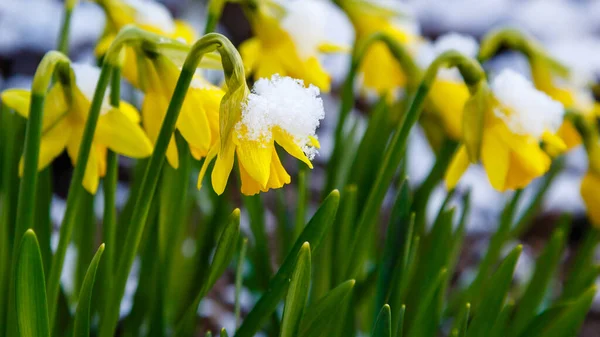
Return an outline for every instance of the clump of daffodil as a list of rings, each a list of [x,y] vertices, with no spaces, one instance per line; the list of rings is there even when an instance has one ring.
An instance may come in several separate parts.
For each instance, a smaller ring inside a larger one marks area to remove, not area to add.
[[[463,132],[463,110],[467,101],[470,96],[470,91],[456,67],[451,69],[440,69],[428,95],[428,110],[433,110],[443,123],[443,126],[446,132],[451,138],[456,140],[460,139]],[[470,36],[462,35],[455,33],[450,33],[439,37],[435,42],[421,44],[418,51],[416,60],[418,65],[423,69],[426,69],[436,57],[447,51],[454,50],[468,57],[474,58],[477,54],[479,47],[477,41]]]
[[[134,25],[144,30],[187,43],[192,43],[197,37],[197,35],[191,26],[182,21],[174,19],[166,7],[162,4],[153,0],[96,0],[98,4],[102,7],[106,15],[106,25],[104,33],[96,48],[96,53],[99,57],[105,54],[119,31],[124,27],[128,25]],[[125,48],[125,58],[123,66],[123,74],[133,85],[137,86],[139,77],[135,54],[131,48]]]
[[[356,40],[361,41],[376,33],[383,33],[391,37],[400,44],[407,46],[415,46],[420,40],[418,23],[410,15],[407,8],[402,7],[399,2],[370,0],[340,0],[338,2],[348,15],[356,29]],[[407,83],[407,78],[401,67],[383,42],[377,42],[372,45],[366,53],[361,63],[359,71],[362,79],[362,86],[366,93],[375,93],[379,96],[397,92],[397,90],[405,87]]]
[[[206,156],[212,144],[217,143],[219,128],[219,112],[220,102],[224,94],[223,90],[209,83],[198,74],[196,74],[188,90],[177,121],[176,127],[190,146],[191,153],[197,159]],[[168,107],[171,96],[175,88],[180,72],[180,68],[166,56],[158,54],[151,57],[142,55],[138,59],[139,68],[142,72],[140,87],[145,94],[142,106],[142,124],[152,142],[155,143]],[[167,160],[172,167],[177,168],[179,164],[179,155],[174,137],[172,137],[167,150]],[[142,49],[134,49],[139,53],[143,53]]]
[[[46,97],[43,115],[43,122],[38,167],[39,171],[46,167],[66,149],[72,163],[76,163],[79,149],[88,113],[100,72],[98,68],[82,64],[71,64],[72,74],[70,79],[55,82]],[[106,169],[106,153],[107,147],[115,152],[129,157],[140,158],[149,156],[152,152],[151,143],[139,125],[139,115],[135,108],[125,102],[121,102],[119,108],[111,107],[106,96],[101,106],[101,112],[93,140],[93,147],[86,166],[83,185],[88,192],[94,194],[97,190],[99,178],[105,175]],[[31,94],[28,90],[16,89],[10,89],[2,92],[2,101],[23,116],[28,118]]]
[[[584,76],[571,71],[554,59],[531,37],[515,29],[502,29],[490,33],[482,42],[479,58],[484,61],[490,58],[503,46],[520,51],[526,56],[530,64],[532,80],[536,88],[542,91],[555,100],[561,102],[566,109],[580,115],[590,122],[600,113],[600,107],[594,100],[593,95]],[[581,144],[582,140],[579,134],[569,119],[565,119],[557,134],[565,143],[569,149]]]
[[[343,50],[344,46],[338,46],[326,39],[326,4],[318,0],[284,1],[264,0],[246,3],[245,10],[255,36],[241,44],[240,51],[247,74],[252,74],[255,80],[270,77],[275,74],[297,78],[316,86],[324,91],[329,91],[331,80],[330,76],[324,68],[319,59],[323,53],[332,52]]]
[[[231,113],[233,127],[228,135],[221,134],[220,142],[214,145],[207,157],[199,175],[198,185],[199,189],[209,164],[216,156],[216,161],[212,174],[212,186],[216,193],[221,194],[224,190],[234,163],[234,157],[237,157],[241,180],[241,190],[243,194],[250,195],[280,187],[290,182],[290,177],[283,166],[277,153],[275,142],[291,155],[302,161],[312,169],[311,162],[319,147],[315,132],[324,114],[323,104],[317,86],[310,85],[306,88],[302,80],[275,75],[269,79],[258,79],[251,92],[243,85],[242,90],[228,102],[230,109],[240,111],[237,115]]]
[[[551,163],[551,157],[545,149],[553,149],[550,153],[555,154],[565,150],[566,146],[556,133],[563,121],[564,111],[563,105],[537,89],[521,75],[511,70],[505,70],[493,79],[489,93],[485,99],[486,108],[483,120],[480,144],[480,158],[492,186],[499,191],[523,188],[536,178],[547,172]],[[468,142],[459,148],[446,173],[446,183],[449,188],[453,188],[472,161],[476,160],[468,150]]]

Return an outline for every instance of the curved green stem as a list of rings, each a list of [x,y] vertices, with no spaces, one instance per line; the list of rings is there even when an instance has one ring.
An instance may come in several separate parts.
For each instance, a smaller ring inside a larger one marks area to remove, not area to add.
[[[482,63],[492,58],[504,48],[518,51],[522,53],[526,56],[531,64],[537,59],[541,59],[549,65],[552,70],[564,76],[569,73],[569,69],[559,62],[549,56],[544,52],[542,47],[532,39],[519,30],[512,28],[506,28],[493,31],[489,33],[482,39],[478,56],[478,60]]]
[[[244,79],[243,68],[241,58],[229,40],[220,34],[211,33],[204,36],[193,45],[186,59],[182,69],[164,119],[151,157],[142,182],[141,189],[136,202],[126,237],[126,244],[122,250],[118,264],[113,292],[108,295],[106,308],[101,323],[99,337],[112,337],[118,322],[120,301],[124,294],[127,280],[137,251],[150,209],[152,199],[159,179],[159,175],[165,160],[165,156],[168,144],[175,129],[177,120],[187,92],[195,73],[196,69],[204,54],[217,50],[221,55],[223,66],[229,89],[235,88],[232,77],[237,75],[241,68],[241,78]],[[237,82],[241,79],[236,77]]]
[[[354,105],[354,84],[361,63],[370,47],[377,42],[385,43],[389,50],[398,62],[407,76],[411,80],[408,84],[409,88],[415,86],[420,75],[420,71],[405,48],[391,37],[383,33],[375,33],[364,40],[359,42],[355,45],[349,70],[342,89],[340,109],[337,123],[334,135],[334,146],[332,154],[327,167],[327,187],[322,191],[331,191],[337,183],[339,170],[340,159],[343,153],[343,130],[348,116]]]
[[[389,145],[373,186],[369,193],[367,201],[359,218],[356,232],[351,246],[352,248],[349,261],[353,261],[346,271],[346,277],[355,279],[363,264],[367,246],[367,241],[362,239],[367,236],[377,216],[378,211],[404,154],[408,137],[411,129],[418,120],[426,98],[436,77],[438,69],[444,67],[457,67],[471,92],[476,91],[480,81],[486,81],[482,68],[476,61],[466,57],[455,51],[449,51],[440,55],[429,67],[425,73],[407,113],[403,116],[403,122],[399,124],[394,136]]]

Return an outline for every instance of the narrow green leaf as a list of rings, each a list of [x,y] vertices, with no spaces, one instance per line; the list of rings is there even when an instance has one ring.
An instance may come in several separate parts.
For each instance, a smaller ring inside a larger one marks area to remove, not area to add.
[[[228,334],[225,328],[222,328],[220,333],[220,337],[228,337]]]
[[[560,298],[562,301],[571,300],[579,296],[582,289],[588,288],[592,284],[587,283],[587,280],[585,276],[590,269],[594,269],[594,256],[597,246],[600,241],[600,230],[592,227],[584,234],[584,238],[582,243],[578,249],[576,254],[572,260],[572,264],[568,271],[568,275]]]
[[[468,337],[476,337],[485,336],[489,332],[490,324],[496,320],[502,309],[511,284],[515,267],[523,247],[519,245],[512,250],[502,263],[487,285],[475,314],[472,322],[469,327],[467,334]]]
[[[528,324],[535,316],[550,283],[561,258],[565,242],[565,232],[560,228],[555,230],[550,240],[541,255],[538,257],[534,273],[523,295],[520,300],[514,316],[511,323],[511,336],[518,336]]]
[[[532,335],[532,337],[542,336],[547,337],[567,337],[576,335],[588,312],[596,293],[596,288],[594,285],[585,292],[565,310],[561,314],[557,319],[553,320],[551,325],[544,329],[544,334]]]
[[[212,333],[210,330],[206,332],[205,337],[212,337]]]
[[[250,312],[236,333],[234,337],[249,337],[254,336],[266,318],[273,313],[284,294],[288,284],[288,280],[292,273],[296,258],[304,242],[308,242],[313,250],[317,249],[325,234],[333,222],[336,214],[339,202],[339,192],[335,189],[324,201],[321,206],[306,226],[275,276],[270,280],[268,289]]]
[[[513,336],[508,333],[509,329],[511,325],[510,320],[512,315],[514,311],[515,305],[514,301],[509,301],[506,306],[505,305],[500,314],[497,318],[489,335],[489,337],[496,337]]]
[[[186,327],[186,323],[194,317],[202,299],[214,285],[217,280],[223,273],[230,263],[239,242],[240,226],[240,209],[235,209],[230,216],[227,224],[217,242],[217,246],[212,261],[208,270],[208,275],[201,288],[195,296],[193,302],[185,311],[178,323],[176,328],[177,334],[181,334]]]
[[[431,332],[436,331],[438,322],[437,321],[437,317],[432,316],[439,316],[436,314],[437,308],[436,295],[442,286],[447,275],[447,270],[444,268],[438,272],[437,277],[427,283],[427,287],[423,288],[423,292],[421,294],[421,301],[415,304],[416,314],[412,315],[414,321],[410,322],[408,337],[422,337],[429,336]]]
[[[344,301],[351,293],[355,284],[355,280],[348,280],[330,291],[322,298],[315,303],[309,306],[305,312],[300,331],[298,337],[315,337],[322,336],[327,329],[330,323],[338,319],[340,320],[344,318],[340,316],[341,312],[340,307],[340,303],[344,303]]]
[[[264,206],[261,195],[259,195],[244,197],[243,201],[248,213],[250,220],[250,228],[254,239],[249,254],[250,258],[255,270],[255,276],[260,287],[264,289],[268,286],[269,279],[273,273],[270,261],[270,253],[268,245],[268,240],[266,232],[265,215]]]
[[[373,331],[371,335],[373,337],[392,337],[391,316],[391,311],[389,305],[385,304],[382,308],[378,316],[374,326]]]
[[[239,326],[241,309],[241,302],[240,300],[242,287],[243,275],[243,269],[246,253],[248,242],[248,238],[243,238],[237,263],[235,281],[235,308],[234,312],[235,318],[235,325],[236,329]]]
[[[80,293],[76,311],[73,332],[73,337],[88,337],[90,334],[91,304],[93,287],[94,287],[95,279],[98,266],[106,245],[102,244],[97,251],[90,264],[84,279]]]
[[[35,234],[32,229],[28,229],[23,236],[18,252],[15,279],[14,277],[15,287],[16,313],[19,332],[20,337],[50,337],[50,332],[46,291],[45,279],[41,254],[39,245]]]
[[[280,337],[297,337],[307,300],[310,286],[311,266],[310,244],[306,241],[301,248],[296,264],[295,270],[292,274],[288,292],[285,303],[281,328]]]
[[[403,303],[400,307],[400,309],[398,315],[398,321],[395,335],[398,337],[403,337],[404,327],[404,320],[406,309],[406,307]]]

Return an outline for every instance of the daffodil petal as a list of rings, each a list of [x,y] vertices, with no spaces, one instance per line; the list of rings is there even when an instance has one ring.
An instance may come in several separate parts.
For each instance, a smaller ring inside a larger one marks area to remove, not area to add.
[[[499,191],[504,191],[506,188],[505,184],[510,163],[509,150],[497,135],[491,130],[486,132],[491,133],[491,134],[484,135],[482,146],[481,160],[492,186]]]
[[[29,90],[21,89],[9,89],[4,91],[3,91],[1,95],[2,103],[14,110],[21,115],[26,118],[27,118],[29,114],[31,98],[31,94]]]
[[[86,167],[83,180],[83,185],[86,190],[91,194],[95,194],[98,186],[99,176],[98,167],[97,156],[96,152],[94,148],[95,144],[92,144],[92,148],[90,151],[88,162],[86,163]],[[67,151],[69,155],[74,166],[77,164],[78,157],[78,153],[80,145],[81,140],[82,130],[74,129],[67,143]]]
[[[458,183],[460,179],[469,166],[470,164],[466,147],[462,144],[454,156],[450,164],[446,173],[445,178],[446,187],[450,190],[454,188]]]
[[[588,172],[584,177],[581,182],[580,191],[581,195],[586,206],[588,215],[592,223],[596,228],[600,228],[600,193],[597,192],[600,191],[600,177],[592,172]]]
[[[192,90],[194,89],[188,91],[187,95],[177,122],[177,128],[188,143],[192,146],[205,153],[208,151],[211,143],[211,132],[209,122],[201,103],[200,90]]]
[[[218,142],[212,146],[206,157],[199,173],[197,185],[197,189],[201,189],[204,177],[209,165],[218,153],[218,151],[220,147]]]
[[[99,117],[99,118],[94,140],[99,143],[105,145],[117,153],[134,158],[139,158],[148,157],[152,152],[152,144],[140,126],[134,122],[126,115],[117,109],[112,109],[107,113]]]
[[[236,147],[236,150],[239,162],[246,170],[250,176],[258,182],[262,187],[266,187],[269,178],[272,155],[271,153],[273,148],[272,143],[268,144],[258,141],[240,140],[240,145]]]
[[[257,38],[250,38],[242,43],[239,48],[242,59],[244,64],[245,70],[248,74],[252,73],[256,67],[261,57],[260,53],[261,49],[261,41]]]
[[[549,132],[543,132],[542,139],[545,145],[546,150],[550,155],[554,157],[559,155],[563,153],[567,150],[567,146],[563,140],[559,137]]]
[[[269,180],[267,184],[267,188],[272,189],[280,188],[286,184],[288,184],[291,182],[291,178],[283,166],[275,149],[273,149],[272,153],[271,168],[270,173]]]
[[[120,101],[119,109],[122,114],[123,114],[127,117],[133,122],[137,124],[141,121],[139,112],[138,111],[134,106],[129,103],[125,101]]]
[[[332,43],[324,42],[326,43],[321,43],[318,47],[318,51],[324,53],[339,53],[344,52],[342,53],[347,53],[351,52],[351,47],[347,46],[344,46]]]
[[[214,191],[220,196],[224,191],[230,174],[233,167],[234,160],[235,146],[230,141],[228,145],[223,147],[223,151],[219,152],[211,175],[212,183]]]
[[[274,140],[287,152],[294,157],[304,162],[308,167],[312,169],[313,165],[309,159],[305,154],[300,146],[296,144],[293,138],[288,134],[278,128],[273,128],[273,134]]]
[[[258,194],[263,189],[259,183],[251,177],[248,173],[243,167],[242,165],[239,165],[241,184],[241,190],[242,194],[249,196]]]

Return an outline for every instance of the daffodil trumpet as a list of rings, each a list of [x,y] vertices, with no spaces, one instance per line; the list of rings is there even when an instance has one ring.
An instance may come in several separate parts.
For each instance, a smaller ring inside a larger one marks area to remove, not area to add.
[[[227,94],[236,93],[239,86],[245,86],[245,78],[241,58],[229,40],[220,34],[212,33],[204,36],[195,43],[191,48],[184,63],[164,119],[144,176],[131,218],[131,225],[128,230],[126,238],[128,244],[124,247],[117,265],[117,270],[113,291],[108,295],[106,309],[101,320],[99,337],[112,337],[119,318],[119,312],[112,309],[118,306],[125,291],[125,285],[139,245],[149,211],[152,198],[156,189],[162,167],[165,161],[165,155],[187,92],[201,59],[208,53],[218,51],[221,56],[222,64],[226,79],[228,91],[222,101],[227,102]],[[234,125],[226,122],[220,125],[222,136],[233,130]],[[113,55],[110,50],[119,51],[119,45],[109,48],[109,56]],[[121,40],[117,38],[113,44]],[[115,60],[109,58],[108,63]]]
[[[329,191],[333,189],[335,185],[339,183],[337,179],[338,174],[339,158],[343,151],[342,147],[343,143],[343,131],[348,115],[352,109],[355,101],[354,92],[354,86],[359,70],[362,61],[370,48],[374,43],[383,42],[406,74],[409,81],[407,84],[408,93],[415,89],[421,74],[412,57],[403,45],[399,43],[392,37],[385,33],[378,32],[373,34],[366,39],[358,41],[353,49],[351,61],[347,76],[342,89],[340,109],[334,135],[334,146],[330,161],[327,170],[327,186],[323,191]]]
[[[418,120],[429,92],[440,68],[448,68],[457,67],[472,95],[476,93],[481,86],[481,81],[485,81],[485,74],[478,62],[455,51],[448,51],[443,53],[434,60],[425,72],[409,107],[401,122],[396,128],[395,133],[386,150],[384,159],[381,165],[364,207],[358,219],[356,239],[352,244],[351,261],[364,261],[363,257],[366,252],[365,245],[366,241],[359,239],[366,237],[372,228],[371,219],[375,218],[380,208],[389,186],[404,155],[409,134],[412,128]],[[362,267],[359,263],[348,265],[345,276],[353,278],[358,274]]]

